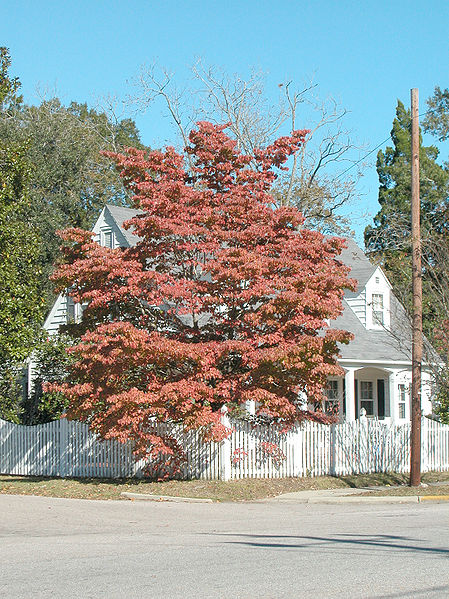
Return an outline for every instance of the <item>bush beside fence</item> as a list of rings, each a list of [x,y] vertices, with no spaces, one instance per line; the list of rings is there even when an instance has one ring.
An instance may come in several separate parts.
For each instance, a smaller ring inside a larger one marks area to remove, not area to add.
[[[229,421],[224,415],[225,423],[233,427],[230,438],[220,443],[205,443],[198,432],[184,431],[180,425],[159,424],[159,433],[173,435],[185,450],[186,461],[179,476],[186,478],[200,478],[210,480],[224,480],[246,478],[270,478],[331,475],[346,475],[377,472],[409,472],[410,424],[396,425],[370,420],[343,423],[330,426],[308,422],[287,433],[282,433],[274,427],[255,426],[245,421]],[[23,426],[0,420],[0,474],[72,477],[99,477],[110,478],[143,476],[145,463],[134,461],[131,444],[121,444],[113,440],[100,441],[88,429],[86,424],[64,419],[36,426]],[[424,418],[422,422],[422,452],[421,467],[423,472],[431,470],[442,471],[449,470],[449,426]],[[157,464],[152,464],[152,470],[157,475]]]

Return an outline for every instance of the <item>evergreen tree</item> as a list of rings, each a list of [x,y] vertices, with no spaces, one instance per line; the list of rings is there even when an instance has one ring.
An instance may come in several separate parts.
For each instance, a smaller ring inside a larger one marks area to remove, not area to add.
[[[424,129],[427,132],[435,136],[441,141],[446,141],[449,137],[449,89],[447,88],[441,91],[440,87],[436,86],[432,97],[427,100],[427,104],[429,108],[423,123]]]
[[[39,291],[40,273],[38,255],[39,249],[38,238],[29,218],[30,208],[29,196],[27,192],[27,181],[29,177],[29,169],[25,156],[26,149],[19,147],[0,147],[0,342],[0,417],[10,420],[18,420],[23,391],[18,381],[24,360],[29,356],[37,341],[43,313],[44,302]]]
[[[365,229],[365,243],[368,250],[382,265],[398,295],[407,306],[411,306],[411,115],[402,102],[398,101],[391,137],[394,145],[378,153],[377,162],[377,170],[380,184],[379,197],[380,210],[374,219],[374,225]],[[423,146],[420,134],[420,190],[423,255],[424,325],[427,333],[431,336],[434,325],[443,317],[446,300],[441,285],[448,273],[449,266],[445,257],[446,251],[449,247],[447,240],[449,227],[449,202],[448,198],[449,182],[449,171],[437,163],[439,151],[435,146]]]
[[[49,278],[59,254],[59,243],[55,231],[70,226],[90,228],[106,202],[128,205],[128,197],[119,175],[109,161],[102,155],[102,151],[119,151],[128,146],[143,148],[134,122],[130,119],[118,119],[101,111],[90,109],[86,104],[72,103],[66,107],[56,98],[44,101],[38,106],[26,106],[19,93],[21,85],[19,79],[10,75],[11,58],[7,48],[0,47],[0,291],[1,295],[0,322],[0,417],[17,420],[22,409],[20,405],[24,391],[21,387],[20,374],[25,360],[35,348],[44,316],[54,300],[53,285]],[[60,409],[57,403],[38,415],[43,419]],[[24,417],[27,421],[32,417],[33,407],[26,400]]]

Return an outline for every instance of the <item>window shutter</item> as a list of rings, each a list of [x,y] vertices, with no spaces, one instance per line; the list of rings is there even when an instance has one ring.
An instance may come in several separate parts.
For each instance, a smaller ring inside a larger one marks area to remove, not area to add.
[[[385,381],[382,379],[378,379],[377,382],[377,386],[378,408],[378,416],[381,420],[385,418]]]

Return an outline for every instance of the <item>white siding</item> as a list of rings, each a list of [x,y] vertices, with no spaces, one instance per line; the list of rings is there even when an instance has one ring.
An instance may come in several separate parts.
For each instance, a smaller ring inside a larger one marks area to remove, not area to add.
[[[109,214],[104,208],[93,229],[95,235],[94,240],[98,243],[104,243],[104,233],[111,232],[113,236],[113,248],[129,246],[127,242],[120,230]],[[51,335],[57,334],[61,325],[65,325],[67,321],[67,296],[61,294],[57,299],[44,324],[44,329]],[[78,308],[76,312],[79,318],[80,311]]]
[[[367,289],[363,288],[358,296],[352,298],[350,297],[345,299],[347,303],[356,315],[362,324],[366,327],[366,290]]]
[[[58,333],[60,326],[66,324],[67,320],[67,296],[61,294],[57,299],[44,324],[44,328],[50,335],[54,335]]]

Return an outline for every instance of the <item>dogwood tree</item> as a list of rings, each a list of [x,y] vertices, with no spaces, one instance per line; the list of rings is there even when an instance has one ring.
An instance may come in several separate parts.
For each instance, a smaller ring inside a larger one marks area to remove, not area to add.
[[[104,438],[133,441],[139,457],[177,451],[173,441],[156,434],[155,422],[168,421],[181,423],[188,429],[201,429],[205,439],[222,440],[230,431],[221,424],[220,414],[224,406],[230,410],[250,400],[256,402],[256,413],[287,428],[306,418],[325,420],[324,413],[308,409],[303,398],[306,394],[308,403],[322,402],[327,376],[342,373],[336,361],[339,343],[349,342],[350,333],[329,329],[326,323],[341,314],[344,289],[352,287],[347,268],[337,259],[345,241],[302,228],[303,217],[295,207],[276,207],[270,190],[279,169],[284,169],[289,156],[302,145],[306,132],[298,130],[250,156],[241,153],[222,127],[203,121],[190,134],[185,156],[169,147],[163,151],[128,150],[123,154],[108,153],[116,164],[127,187],[134,193],[134,205],[140,212],[126,224],[140,237],[136,246],[124,249],[107,249],[94,242],[91,233],[76,228],[63,232],[65,260],[53,276],[60,290],[70,288],[74,301],[85,304],[80,342],[70,350],[74,356],[67,382],[53,387],[69,398],[68,417],[85,421]]]

